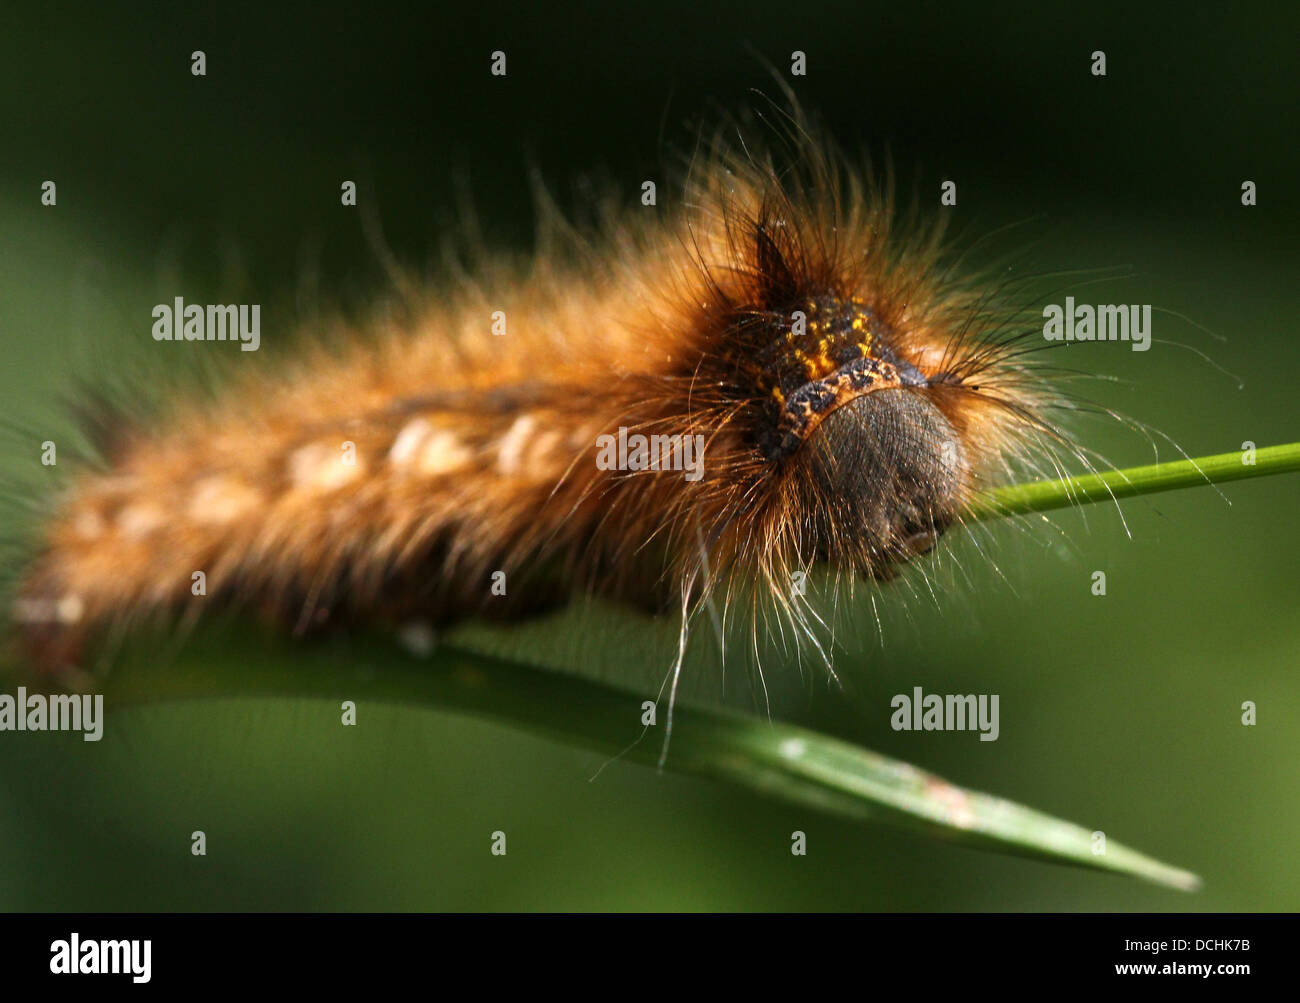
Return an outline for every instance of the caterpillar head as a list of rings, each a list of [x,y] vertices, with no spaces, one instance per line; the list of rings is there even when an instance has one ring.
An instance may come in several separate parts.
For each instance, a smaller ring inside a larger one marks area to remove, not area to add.
[[[888,388],[860,395],[835,409],[823,420],[809,442],[804,467],[814,541],[819,553],[837,564],[851,564],[877,577],[888,577],[897,564],[930,551],[947,528],[959,518],[966,496],[967,471],[963,441],[944,414],[923,394],[907,388]]]
[[[763,545],[736,545],[759,562],[759,577],[775,583],[789,570],[822,560],[851,575],[888,579],[902,564],[932,550],[945,531],[960,521],[975,492],[1018,467],[1050,427],[1039,417],[1047,395],[1027,367],[1013,359],[1008,315],[983,285],[951,278],[936,229],[896,229],[888,198],[842,166],[806,158],[822,174],[819,181],[750,165],[750,175],[734,169],[698,244],[718,256],[705,267],[712,295],[699,326],[706,336],[706,364],[693,373],[693,394],[710,385],[721,388],[717,413],[741,400],[749,462],[731,466],[748,472],[749,486],[720,518]]]

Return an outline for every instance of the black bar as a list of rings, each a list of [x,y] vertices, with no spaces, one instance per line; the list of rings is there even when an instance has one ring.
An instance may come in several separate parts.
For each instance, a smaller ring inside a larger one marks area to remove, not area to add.
[[[1218,989],[1293,984],[1299,923],[1295,914],[700,915],[190,914],[11,914],[0,917],[0,976],[7,991],[24,988],[96,991],[113,983],[134,991],[239,988],[315,990],[371,989],[411,979],[437,994],[465,984],[495,990],[517,981],[525,992],[558,985],[657,986],[699,984],[702,979],[736,987],[788,978],[812,991],[841,980],[863,996],[899,983],[921,989],[1157,984],[1175,993],[1207,983]],[[53,973],[71,961],[75,933],[78,965],[128,968],[126,974]],[[148,981],[136,982],[132,971],[144,974],[144,941],[148,946]]]

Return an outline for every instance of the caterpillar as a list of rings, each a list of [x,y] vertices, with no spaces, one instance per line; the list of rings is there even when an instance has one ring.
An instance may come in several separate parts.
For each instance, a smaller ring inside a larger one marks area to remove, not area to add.
[[[77,471],[53,502],[17,591],[14,612],[30,662],[50,674],[81,667],[107,636],[145,620],[186,618],[218,605],[251,609],[300,634],[348,623],[450,622],[479,613],[511,618],[582,593],[681,615],[683,648],[691,620],[703,609],[790,626],[826,659],[819,611],[790,587],[800,572],[824,562],[839,582],[887,582],[959,524],[971,496],[1070,444],[1047,416],[1060,399],[1035,368],[1004,285],[961,269],[937,224],[897,212],[890,184],[855,164],[798,108],[759,141],[736,119],[701,144],[682,171],[675,207],[606,207],[593,235],[545,208],[537,254],[525,265],[489,258],[476,272],[425,286],[370,322],[365,336],[319,337],[288,362],[269,367],[237,352],[237,370],[211,399],[174,401],[148,422],[108,421],[101,462]],[[201,571],[207,596],[196,600],[190,584]]]

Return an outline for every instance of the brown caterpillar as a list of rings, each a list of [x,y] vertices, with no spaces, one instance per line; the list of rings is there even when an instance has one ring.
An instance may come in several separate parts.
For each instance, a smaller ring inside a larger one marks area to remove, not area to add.
[[[691,617],[706,604],[759,620],[773,613],[816,644],[817,612],[790,594],[793,574],[823,560],[843,579],[887,580],[958,522],[972,493],[1010,475],[1062,440],[1044,415],[1056,400],[1022,358],[1024,346],[999,290],[954,271],[937,227],[899,223],[890,196],[798,114],[763,153],[722,131],[683,175],[681,209],[610,210],[594,240],[574,232],[552,211],[544,222],[542,248],[523,273],[502,261],[377,321],[372,337],[326,341],[274,373],[248,363],[211,402],[182,404],[117,436],[102,468],[77,474],[45,523],[39,553],[20,583],[15,613],[34,664],[52,672],[81,664],[105,633],[144,618],[182,616],[221,601],[258,610],[299,631],[346,621],[450,620],[481,611],[510,615],[583,591],[681,611],[683,646]],[[192,575],[206,575],[207,597],[191,596]],[[499,570],[510,584],[503,597],[490,588]]]

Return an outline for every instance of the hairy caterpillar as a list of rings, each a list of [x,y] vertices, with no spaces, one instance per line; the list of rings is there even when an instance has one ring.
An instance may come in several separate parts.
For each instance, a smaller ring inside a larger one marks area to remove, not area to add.
[[[49,673],[80,666],[104,635],[143,619],[187,617],[215,602],[251,607],[302,633],[335,622],[447,621],[478,612],[513,615],[580,591],[681,612],[683,637],[699,609],[778,618],[823,652],[817,612],[790,589],[798,573],[823,560],[844,580],[887,580],[958,522],[971,495],[1065,442],[1044,415],[1057,400],[1030,366],[1003,289],[959,273],[944,248],[941,227],[899,222],[889,193],[850,163],[798,113],[764,151],[722,130],[684,173],[680,209],[610,209],[594,239],[547,215],[539,254],[523,273],[503,262],[416,296],[403,310],[377,319],[370,337],[327,340],[272,373],[240,356],[240,372],[210,401],[179,404],[107,441],[102,466],[74,476],[43,527],[38,555],[22,577],[14,610],[31,660]],[[190,586],[197,571],[206,577],[206,597],[196,601]]]

